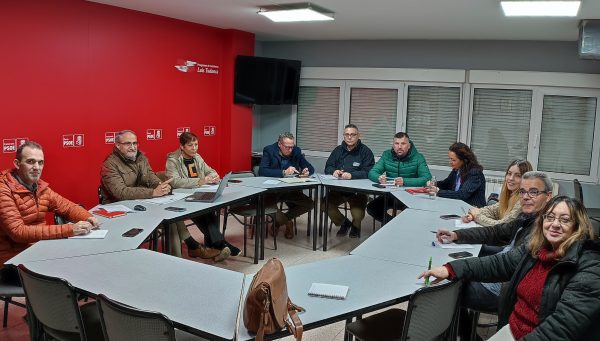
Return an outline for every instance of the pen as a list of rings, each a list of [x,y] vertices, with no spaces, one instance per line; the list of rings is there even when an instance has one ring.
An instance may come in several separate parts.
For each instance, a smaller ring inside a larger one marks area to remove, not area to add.
[[[437,231],[430,230],[432,231],[429,232],[434,233],[438,234],[437,233]]]
[[[463,208],[465,207],[461,207],[461,209],[464,215],[467,215],[467,213],[465,209]]]
[[[432,260],[432,256],[430,256],[428,264],[428,271],[431,270]],[[426,276],[425,279],[425,286],[428,286],[429,284],[429,276]]]

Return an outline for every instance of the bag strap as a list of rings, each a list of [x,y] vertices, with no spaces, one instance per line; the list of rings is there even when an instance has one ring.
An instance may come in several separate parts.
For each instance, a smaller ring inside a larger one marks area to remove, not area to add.
[[[297,341],[301,341],[303,332],[303,324],[298,316],[298,312],[304,312],[305,309],[292,303],[288,296],[288,313],[291,318],[291,324],[288,318],[285,322],[288,330],[294,337]]]

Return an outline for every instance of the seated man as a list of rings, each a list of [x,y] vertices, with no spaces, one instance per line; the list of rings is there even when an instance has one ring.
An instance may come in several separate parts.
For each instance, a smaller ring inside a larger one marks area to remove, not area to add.
[[[264,148],[259,171],[259,176],[275,177],[279,178],[296,174],[303,176],[308,176],[314,173],[314,167],[306,160],[299,147],[295,146],[293,134],[287,132],[280,135],[277,142]],[[265,195],[265,206],[276,208],[278,201],[284,201],[289,209],[285,214],[277,208],[275,223],[277,227],[284,225],[286,226],[285,237],[290,240],[294,235],[292,219],[310,211],[313,206],[313,200],[304,194],[302,190],[296,190],[277,194]]]
[[[438,230],[436,235],[439,241],[449,240],[459,244],[463,243],[472,244],[485,244],[495,246],[504,246],[501,252],[507,252],[525,243],[533,227],[539,212],[552,196],[552,182],[546,174],[541,172],[531,171],[524,174],[518,191],[520,199],[522,213],[513,221],[492,226],[461,229],[453,231],[442,229]],[[489,283],[469,282],[465,288],[461,303],[463,307],[470,308],[480,311],[498,311],[501,283]],[[465,326],[467,319],[462,318],[461,335],[467,339],[470,331],[470,326]]]
[[[0,173],[0,264],[2,264],[26,248],[32,243],[42,240],[64,238],[76,235],[86,234],[92,229],[98,226],[98,220],[82,207],[64,198],[52,190],[46,181],[40,180],[44,166],[44,155],[41,145],[31,140],[18,147],[14,164],[14,168]],[[16,267],[6,266],[0,269],[0,278],[4,283],[19,284],[19,279]],[[74,224],[46,225],[46,215],[49,211],[58,214],[75,223]]]
[[[349,124],[345,126],[343,142],[332,151],[326,163],[325,170],[325,174],[330,174],[340,179],[346,180],[355,179],[366,179],[369,171],[373,166],[375,162],[373,153],[366,145],[362,144],[357,126],[353,124]],[[361,223],[364,217],[368,199],[366,194],[340,191],[330,191],[328,199],[328,215],[334,224],[341,227],[336,234],[339,236],[345,236],[350,229],[349,238],[356,238],[360,236]],[[346,202],[349,204],[352,219],[352,223],[340,213],[338,206]]]
[[[425,159],[422,154],[419,153],[407,134],[403,132],[399,132],[394,135],[392,148],[383,152],[382,156],[369,172],[368,175],[369,179],[377,183],[385,184],[388,180],[393,181],[396,186],[416,187],[423,186],[431,179],[431,174]],[[393,218],[391,215],[384,211],[384,197],[383,195],[370,202],[367,206],[367,212],[376,220],[385,223]],[[393,195],[386,193],[388,202],[397,202]],[[400,203],[400,209],[407,207]]]
[[[138,199],[144,199],[163,196],[169,194],[171,190],[170,183],[172,179],[162,182],[153,171],[145,155],[138,150],[138,142],[136,134],[129,130],[124,130],[117,133],[115,137],[115,146],[112,153],[105,159],[101,172],[101,189],[104,203],[110,203],[123,200]],[[202,248],[191,236],[184,239],[188,247],[188,253],[189,257],[212,258],[220,254],[220,250]]]
[[[219,182],[220,178],[217,172],[209,166],[198,153],[198,139],[195,134],[188,132],[184,132],[179,138],[180,145],[179,149],[169,154],[166,163],[166,176],[172,179],[171,185],[175,188],[193,188],[201,186],[205,184],[214,184]],[[236,256],[240,254],[240,249],[227,242],[224,237],[219,228],[219,219],[215,212],[211,212],[191,219],[204,235],[206,246],[220,250],[222,254],[217,260],[229,254]],[[182,221],[178,225],[180,239],[186,241],[191,237]]]

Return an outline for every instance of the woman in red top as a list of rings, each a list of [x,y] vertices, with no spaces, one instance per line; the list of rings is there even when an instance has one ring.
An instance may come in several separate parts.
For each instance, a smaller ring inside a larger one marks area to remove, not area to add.
[[[498,326],[504,326],[491,340],[541,340],[600,340],[600,329],[593,326],[600,321],[600,243],[594,239],[594,234],[584,206],[577,200],[564,196],[558,196],[549,201],[536,221],[528,243],[512,251],[487,257],[458,260],[425,272],[421,276],[436,276],[435,283],[443,279],[464,279],[485,282],[509,281],[506,292],[501,299]]]

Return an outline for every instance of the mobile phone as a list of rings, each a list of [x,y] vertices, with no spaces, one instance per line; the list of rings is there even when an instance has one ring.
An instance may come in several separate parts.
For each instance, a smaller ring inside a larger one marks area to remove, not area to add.
[[[176,212],[182,212],[186,211],[186,208],[178,207],[166,207],[165,210]]]
[[[378,183],[374,184],[373,183],[373,187],[380,188],[386,188],[388,187],[382,184],[376,184]]]
[[[441,215],[440,218],[446,220],[460,219],[461,217],[461,216],[454,214],[450,214],[446,215]]]
[[[122,234],[123,237],[132,237],[136,236],[141,232],[144,230],[140,228],[133,228],[129,230]]]
[[[449,253],[448,256],[455,259],[457,259],[469,257],[473,256],[472,255],[470,252],[462,251],[463,252]]]
[[[236,179],[231,179],[227,182],[232,183],[240,183],[243,181]]]

